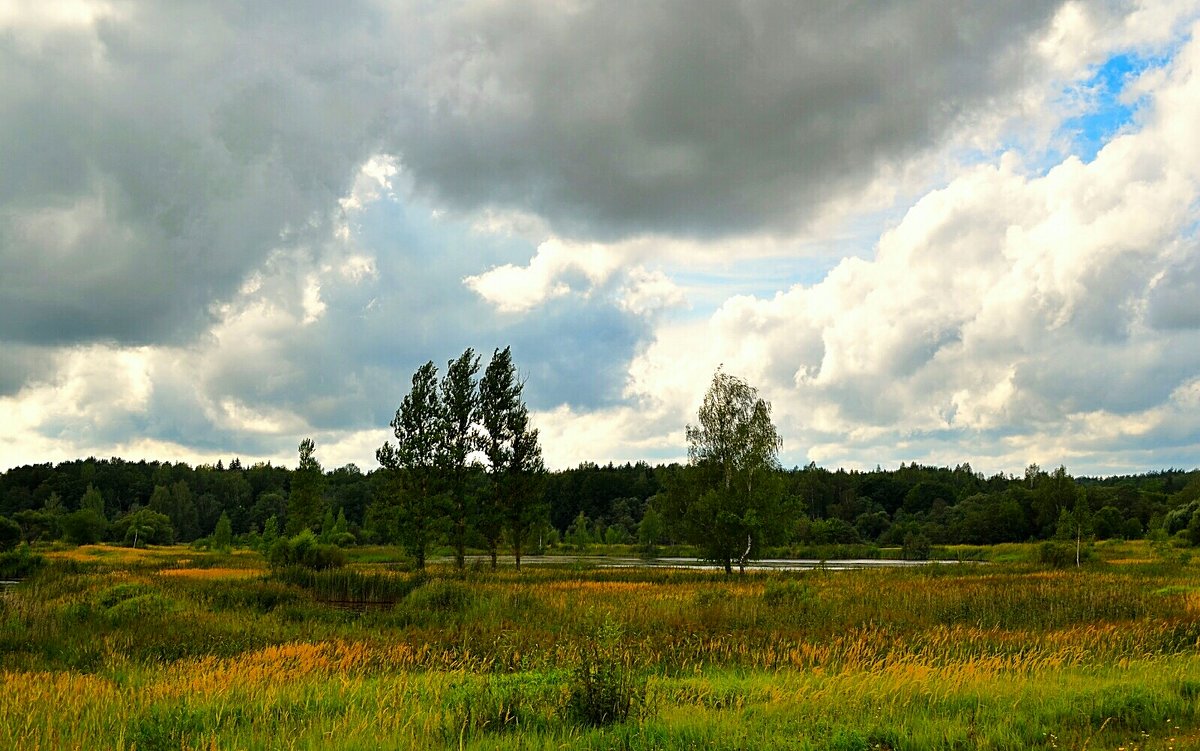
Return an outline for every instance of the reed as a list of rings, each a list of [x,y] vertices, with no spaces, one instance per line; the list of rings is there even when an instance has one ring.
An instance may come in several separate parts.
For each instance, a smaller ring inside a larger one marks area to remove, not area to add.
[[[1200,596],[1194,567],[1131,563],[1142,551],[1121,547],[1112,562],[1081,571],[1047,571],[1026,564],[948,565],[918,569],[754,574],[729,578],[704,572],[563,567],[467,574],[435,566],[425,575],[398,572],[381,563],[317,573],[270,572],[257,557],[244,555],[225,565],[197,566],[190,550],[50,552],[46,567],[0,597],[0,748],[475,748],[1054,749],[1180,749],[1200,746]],[[376,604],[356,610],[339,606],[343,601]]]

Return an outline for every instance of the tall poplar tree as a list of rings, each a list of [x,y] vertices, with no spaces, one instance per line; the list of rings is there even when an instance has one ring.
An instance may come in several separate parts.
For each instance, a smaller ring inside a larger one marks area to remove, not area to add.
[[[503,530],[508,531],[516,566],[519,570],[525,540],[532,526],[546,514],[537,488],[544,470],[537,430],[530,427],[527,407],[522,400],[523,384],[517,376],[510,349],[496,350],[479,384],[479,417],[484,430],[483,449],[488,461],[489,487],[489,502],[482,505],[479,527],[488,543],[494,570],[500,536]]]
[[[391,496],[390,500],[400,543],[414,556],[418,568],[424,569],[426,551],[438,520],[437,497],[437,472],[443,439],[442,432],[444,424],[438,388],[436,367],[430,360],[413,374],[411,389],[404,398],[391,423],[397,442],[395,446],[386,441],[376,454],[378,462],[388,474]]]
[[[473,514],[471,493],[468,484],[468,461],[472,452],[481,444],[475,427],[479,403],[478,386],[476,379],[481,359],[469,347],[457,359],[450,361],[440,385],[442,416],[442,449],[439,460],[448,487],[447,508],[450,525],[450,539],[455,551],[456,566],[461,569],[465,566],[465,551],[468,528]]]

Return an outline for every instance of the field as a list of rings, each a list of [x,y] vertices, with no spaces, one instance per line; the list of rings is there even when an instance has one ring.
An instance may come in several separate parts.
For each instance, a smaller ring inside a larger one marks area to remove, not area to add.
[[[988,563],[941,564],[919,569],[751,573],[743,576],[695,571],[591,568],[572,564],[492,572],[435,567],[425,575],[406,572],[370,553],[340,572],[268,571],[257,553],[209,554],[180,547],[145,550],[92,547],[47,552],[48,566],[0,597],[0,749],[427,749],[1180,749],[1200,747],[1200,582],[1197,567],[1131,543],[1099,546],[1099,559],[1082,570],[1048,570],[1027,562],[1030,551],[1010,545]]]

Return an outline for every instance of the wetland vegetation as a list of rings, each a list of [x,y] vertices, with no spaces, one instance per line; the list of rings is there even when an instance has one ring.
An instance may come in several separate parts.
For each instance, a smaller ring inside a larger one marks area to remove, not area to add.
[[[600,568],[585,562],[497,570],[433,562],[419,573],[379,548],[356,548],[347,567],[327,571],[269,567],[257,551],[207,552],[179,546],[139,549],[98,546],[43,549],[43,566],[0,596],[0,747],[13,748],[208,749],[538,748],[719,749],[1181,749],[1200,741],[1200,598],[1195,565],[1143,542],[1098,544],[1095,559],[1080,569],[1047,569],[1031,544],[985,549],[985,565],[934,564],[913,568],[836,571],[724,573],[663,568]]]

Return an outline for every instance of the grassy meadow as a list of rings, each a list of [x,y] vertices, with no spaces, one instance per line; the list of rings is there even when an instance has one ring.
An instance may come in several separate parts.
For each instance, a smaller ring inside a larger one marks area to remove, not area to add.
[[[439,563],[423,575],[404,571],[379,550],[362,551],[349,568],[327,572],[269,571],[258,553],[214,554],[179,547],[136,550],[95,546],[42,552],[49,564],[0,596],[0,748],[43,749],[845,749],[1200,749],[1200,568],[1156,553],[1143,543],[1099,545],[1097,558],[1081,570],[1050,570],[1031,563],[1033,547],[998,547],[987,563],[939,564],[913,569],[747,573],[743,575],[664,569],[604,569],[572,564],[461,573]]]

